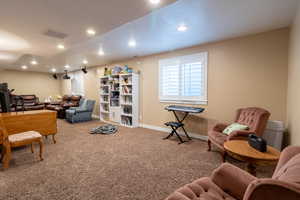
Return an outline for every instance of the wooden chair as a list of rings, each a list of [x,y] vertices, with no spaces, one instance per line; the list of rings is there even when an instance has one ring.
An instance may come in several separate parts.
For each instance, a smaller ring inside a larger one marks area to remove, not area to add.
[[[41,161],[43,160],[42,154],[43,152],[43,148],[42,135],[37,132],[33,131],[31,131],[10,135],[8,135],[7,131],[4,124],[3,120],[0,117],[0,146],[2,143],[2,147],[1,160],[3,164],[3,168],[6,169],[9,167],[9,163],[11,159],[11,148],[24,146],[31,145],[31,152],[34,153],[33,143],[39,143],[40,147],[40,152],[39,156]]]

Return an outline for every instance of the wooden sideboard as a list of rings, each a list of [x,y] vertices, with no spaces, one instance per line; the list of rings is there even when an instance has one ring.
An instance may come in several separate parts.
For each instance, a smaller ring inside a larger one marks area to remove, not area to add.
[[[28,131],[36,131],[40,133],[41,135],[45,136],[52,135],[54,143],[56,143],[55,137],[54,137],[57,132],[57,119],[56,115],[57,115],[56,111],[42,110],[38,110],[36,111],[12,112],[8,113],[0,113],[0,118],[2,118],[9,135]]]

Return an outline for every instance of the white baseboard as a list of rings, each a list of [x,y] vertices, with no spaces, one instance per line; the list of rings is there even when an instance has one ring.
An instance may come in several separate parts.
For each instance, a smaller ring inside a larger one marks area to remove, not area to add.
[[[97,115],[92,115],[92,118],[95,119],[100,120],[100,117]]]
[[[154,130],[158,131],[167,132],[171,132],[171,129],[163,127],[156,126],[144,124],[140,124],[140,127]],[[206,141],[208,140],[208,136],[201,135],[194,133],[188,132],[189,136],[193,138],[202,140]],[[179,135],[185,136],[185,135],[183,131],[176,131],[180,134]]]

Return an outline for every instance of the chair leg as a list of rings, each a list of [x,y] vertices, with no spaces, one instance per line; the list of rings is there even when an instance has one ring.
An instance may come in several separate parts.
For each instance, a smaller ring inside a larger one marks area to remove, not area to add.
[[[52,138],[55,145],[56,143],[55,135],[52,135]]]
[[[39,141],[40,149],[40,153],[39,151],[40,155],[39,153],[40,159],[42,162],[43,160],[43,155],[42,157],[43,151],[43,144],[42,140]]]
[[[10,146],[7,147],[3,146],[5,150],[3,151],[5,151],[3,157],[3,168],[6,169],[9,167],[9,163],[11,159],[11,150]]]
[[[225,150],[222,155],[223,164],[224,163],[226,162],[227,152]]]
[[[32,142],[31,145],[31,152],[34,153],[34,147]]]
[[[206,151],[211,151],[211,142],[208,138],[207,144],[208,142],[208,150]]]
[[[4,153],[4,150],[5,149],[3,145],[1,148],[1,153],[0,162],[2,162],[4,155],[5,151]]]

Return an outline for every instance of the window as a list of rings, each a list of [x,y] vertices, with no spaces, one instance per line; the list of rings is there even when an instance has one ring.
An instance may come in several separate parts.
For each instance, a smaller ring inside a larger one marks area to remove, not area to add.
[[[208,53],[206,52],[196,54],[173,58],[160,60],[159,63],[160,72],[159,79],[159,97],[161,102],[191,103],[192,104],[207,104],[207,65]]]
[[[83,78],[84,80],[83,73],[80,71],[76,72],[75,72],[71,74],[70,73],[71,79],[71,89],[72,95],[80,95],[84,96],[84,82]]]

